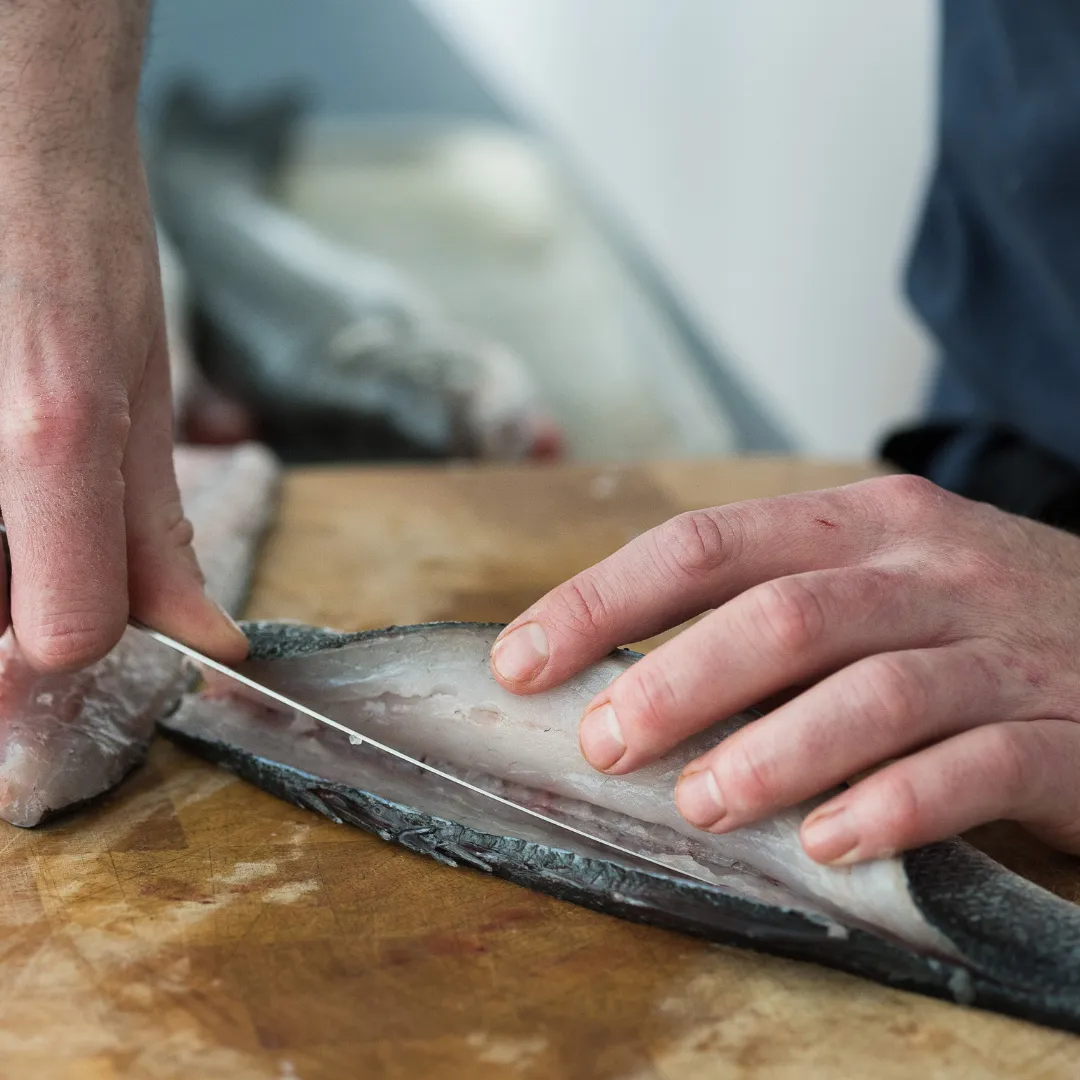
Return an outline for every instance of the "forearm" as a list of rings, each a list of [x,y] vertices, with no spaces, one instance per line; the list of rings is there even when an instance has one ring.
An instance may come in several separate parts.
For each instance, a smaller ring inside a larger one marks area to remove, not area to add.
[[[136,145],[136,108],[149,0],[0,0],[0,156],[10,167],[24,161],[34,172],[52,159],[80,160],[84,167],[116,153],[129,154]]]

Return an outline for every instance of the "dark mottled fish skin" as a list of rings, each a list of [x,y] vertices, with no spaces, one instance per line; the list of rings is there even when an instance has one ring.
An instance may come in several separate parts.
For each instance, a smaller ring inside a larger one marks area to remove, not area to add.
[[[197,738],[164,724],[163,731],[176,744],[227,769],[270,794],[339,823],[357,827],[449,866],[480,870],[553,897],[632,921],[783,957],[820,964],[902,990],[987,1009],[1080,1034],[1080,993],[1046,988],[1010,987],[960,965],[917,955],[872,934],[852,929],[844,940],[829,935],[825,926],[799,912],[755,903],[685,880],[623,867],[598,854],[591,857],[566,849],[478,831],[447,820],[418,813],[410,808],[244,752],[224,742]]]
[[[902,858],[915,902],[928,921],[946,934],[975,967],[1003,982],[1021,983],[1034,993],[1046,986],[1059,987],[1080,998],[1080,908],[1060,901],[1029,880],[1008,871],[984,853],[957,839],[908,851]]]
[[[952,962],[921,954],[874,933],[852,927],[839,935],[822,921],[805,912],[748,899],[691,880],[621,865],[604,847],[563,835],[542,844],[498,830],[511,822],[495,808],[490,816],[492,832],[418,810],[400,801],[338,782],[244,750],[216,734],[194,733],[181,722],[164,721],[164,732],[180,745],[232,771],[275,796],[343,823],[358,827],[448,865],[472,868],[595,910],[713,940],[839,969],[893,987],[1002,1013],[1080,1034],[1080,911],[1016,875],[961,841],[930,845],[902,857],[912,895],[923,916],[959,947],[965,962]],[[388,631],[345,633],[290,624],[246,623],[254,659],[271,660],[310,655],[383,635]],[[393,628],[397,635],[431,632],[432,626]]]

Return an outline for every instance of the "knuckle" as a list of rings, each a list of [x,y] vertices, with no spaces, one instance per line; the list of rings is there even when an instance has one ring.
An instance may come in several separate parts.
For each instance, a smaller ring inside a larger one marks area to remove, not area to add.
[[[118,641],[123,631],[123,621],[100,617],[95,618],[88,614],[80,616],[75,615],[51,620],[37,629],[23,645],[23,650],[34,665],[44,670],[53,671],[71,670],[87,666],[102,658]]]
[[[980,741],[980,756],[986,780],[1009,801],[1023,800],[1028,794],[1029,780],[1032,770],[1032,756],[1024,735],[1024,725],[1012,724],[995,724],[982,729]]]
[[[1000,650],[991,646],[967,650],[958,672],[968,697],[974,696],[982,700],[1002,702],[1007,699],[1005,688],[1005,675],[1010,663],[1003,654],[1004,650]]]
[[[711,574],[732,557],[737,541],[737,534],[729,517],[716,510],[699,510],[678,515],[667,522],[657,531],[656,542],[662,554],[683,575],[696,578]]]
[[[194,526],[188,518],[181,512],[178,518],[166,528],[165,533],[169,546],[176,548],[187,548],[193,545],[195,534]]]
[[[760,758],[746,740],[740,740],[724,748],[717,771],[721,774],[722,787],[741,812],[752,812],[761,807],[771,806],[774,802],[776,783],[768,758]]]
[[[909,719],[926,715],[931,706],[931,692],[929,682],[915,663],[891,655],[878,655],[867,659],[856,665],[853,687],[853,705],[856,710],[877,724],[903,728]]]
[[[169,496],[146,508],[144,514],[135,515],[129,522],[134,546],[138,547],[161,546],[168,550],[183,549],[193,544],[195,534],[194,527],[185,514],[178,496],[171,492]]]
[[[621,715],[633,716],[635,724],[651,743],[662,741],[656,738],[657,733],[670,724],[678,706],[678,697],[665,671],[660,665],[647,663],[647,659],[635,665],[626,675],[615,683],[612,694],[617,712]]]
[[[906,584],[896,569],[888,566],[867,565],[847,570],[844,575],[845,599],[849,599],[856,611],[863,613],[880,608],[884,604],[893,603],[900,589],[904,588]]]
[[[586,571],[570,579],[563,588],[560,595],[561,621],[574,632],[583,636],[592,637],[602,633],[603,627],[607,620],[608,605],[591,572]]]
[[[825,608],[816,591],[795,577],[771,581],[754,590],[754,617],[780,651],[787,654],[797,654],[812,648],[820,639],[826,628]]]
[[[103,394],[81,392],[64,398],[40,397],[17,399],[0,406],[0,439],[9,455],[13,455],[21,464],[32,467],[67,462],[102,444],[123,450],[130,428],[130,419],[126,403]]]
[[[876,784],[882,807],[886,808],[885,830],[898,849],[906,845],[910,837],[921,836],[924,810],[918,791],[908,775],[901,771],[888,770],[880,776]]]
[[[922,477],[908,474],[900,474],[881,478],[870,482],[869,487],[886,513],[903,523],[922,520],[928,515],[937,512],[948,496],[938,485]]]
[[[1046,842],[1059,849],[1075,854],[1080,853],[1080,804],[1073,782],[1080,759],[1080,739],[1073,721],[1048,719],[1024,723],[1022,731],[1027,767],[1023,790],[1013,800],[1013,815]]]
[[[1018,588],[1020,576],[1015,566],[1011,567],[994,552],[984,552],[969,546],[949,546],[943,549],[942,571],[949,593],[957,599],[982,604],[990,593],[1006,594]]]

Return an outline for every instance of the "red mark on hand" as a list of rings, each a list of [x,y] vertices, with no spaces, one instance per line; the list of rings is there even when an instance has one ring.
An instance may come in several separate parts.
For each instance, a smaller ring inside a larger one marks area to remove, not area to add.
[[[823,518],[815,519],[817,524],[827,528],[833,529],[838,527],[835,523]]]

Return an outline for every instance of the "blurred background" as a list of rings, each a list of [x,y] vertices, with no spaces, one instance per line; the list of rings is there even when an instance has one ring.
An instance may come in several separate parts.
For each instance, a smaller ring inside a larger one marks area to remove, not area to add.
[[[143,117],[154,197],[165,245],[174,353],[191,361],[188,437],[211,442],[256,434],[293,461],[441,457],[620,459],[727,453],[791,452],[834,459],[868,457],[888,426],[916,413],[932,350],[903,303],[900,277],[931,153],[936,49],[935,4],[924,0],[384,0],[157,0],[144,80]]]

